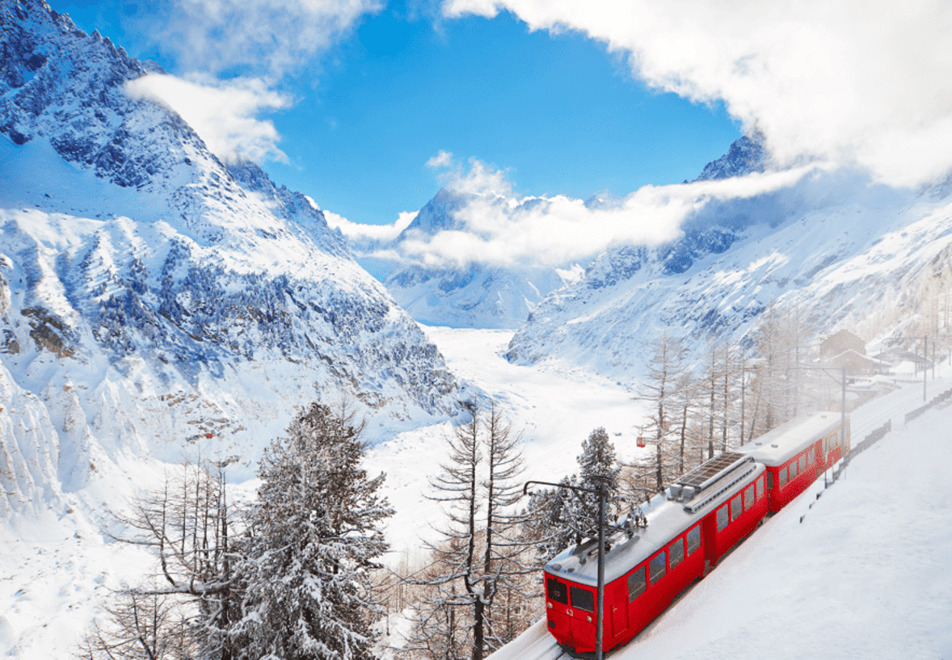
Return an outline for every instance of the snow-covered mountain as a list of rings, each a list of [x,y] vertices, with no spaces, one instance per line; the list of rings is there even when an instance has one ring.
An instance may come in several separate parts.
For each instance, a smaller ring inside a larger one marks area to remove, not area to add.
[[[43,508],[60,493],[82,488],[91,473],[120,454],[176,457],[182,452],[241,456],[245,467],[253,465],[259,447],[284,430],[296,407],[321,396],[329,404],[348,397],[359,413],[394,427],[444,417],[455,410],[456,383],[438,351],[388,293],[352,259],[342,241],[310,199],[275,184],[253,163],[223,164],[179,116],[162,105],[126,94],[126,84],[153,70],[97,34],[88,35],[39,0],[0,0],[0,370],[0,517]]]
[[[762,172],[770,161],[763,142],[763,138],[759,133],[752,136],[743,136],[732,143],[725,155],[705,165],[701,173],[694,181],[706,181],[741,176],[755,172]]]
[[[445,264],[408,263],[393,270],[384,280],[384,284],[401,306],[422,323],[455,327],[490,328],[515,328],[520,326],[537,303],[549,292],[562,286],[576,275],[577,266],[568,262],[563,268],[529,265],[493,265],[481,259],[481,255],[471,255],[474,259]],[[451,232],[470,233],[476,231],[460,218],[460,211],[474,204],[512,214],[548,202],[541,198],[518,199],[490,192],[465,192],[444,188],[418,212],[416,217],[386,249],[404,253],[413,242],[427,242],[440,233]]]
[[[688,339],[688,345],[702,349],[706,338],[716,335],[739,340],[756,324],[758,315],[770,305],[797,305],[817,334],[846,327],[870,340],[902,329],[917,318],[915,298],[932,279],[949,276],[952,253],[952,197],[940,186],[918,192],[873,185],[862,175],[818,169],[792,186],[749,198],[709,202],[684,222],[680,240],[657,247],[616,246],[599,255],[587,268],[583,278],[545,297],[511,341],[507,355],[515,363],[530,364],[551,358],[563,358],[629,382],[642,374],[652,342],[662,330]],[[706,177],[714,178],[756,170],[763,157],[756,149],[720,160],[705,168]]]
[[[499,217],[515,225],[517,218],[530,213],[545,215],[552,207],[553,199],[546,197],[520,197],[490,189],[462,190],[449,187],[443,189],[421,209],[412,223],[390,244],[373,246],[379,252],[402,254],[411,260],[389,273],[383,281],[399,303],[419,321],[432,325],[448,325],[454,327],[519,328],[544,296],[579,278],[582,269],[575,260],[554,266],[508,261],[499,265],[483,254],[454,255],[457,259],[432,263],[413,259],[416,246],[443,239],[448,244],[450,236],[490,238],[489,233],[479,225],[492,226]],[[696,181],[707,181],[745,175],[764,170],[769,160],[761,136],[737,139],[724,156],[706,166]],[[684,244],[674,248],[669,259],[673,268],[679,258],[683,260],[685,251],[696,251],[701,243],[721,240],[720,235],[691,236]],[[589,211],[610,210],[619,200],[603,200],[595,196],[583,204]]]

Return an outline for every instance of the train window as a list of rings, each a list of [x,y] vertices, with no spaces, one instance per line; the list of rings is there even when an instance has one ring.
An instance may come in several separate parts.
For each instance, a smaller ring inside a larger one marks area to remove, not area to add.
[[[670,568],[673,569],[684,559],[684,543],[683,539],[679,538],[669,547],[669,558]]]
[[[768,472],[767,473],[766,477],[767,479],[767,488],[771,489],[772,491],[773,487],[773,477],[772,473]]]
[[[571,586],[571,607],[588,612],[594,612],[594,593],[581,587]]]
[[[568,603],[568,594],[565,584],[553,578],[550,577],[546,579],[546,585],[549,598],[556,602],[567,605]]]
[[[812,466],[815,462],[815,450],[816,449],[812,448],[808,451],[807,456],[807,461],[808,465]]]
[[[736,520],[741,514],[743,510],[742,503],[742,494],[738,493],[731,501],[731,521]]]
[[[694,553],[701,545],[701,538],[700,527],[696,526],[688,532],[686,536],[687,544],[687,554],[690,555]]]
[[[786,485],[787,481],[787,470],[785,466],[778,471],[778,488],[782,488]]]
[[[645,591],[646,587],[645,568],[641,566],[629,576],[628,581],[629,602],[633,602],[639,595]]]
[[[720,531],[726,527],[728,523],[728,508],[726,504],[717,510],[717,530]]]
[[[765,492],[764,487],[764,477],[762,476],[756,481],[756,497],[758,501],[763,497]],[[769,472],[767,475],[768,482],[770,478]]]
[[[753,483],[744,491],[744,509],[745,511],[751,508],[755,501],[755,487]]]
[[[650,582],[652,585],[656,584],[659,579],[665,575],[666,571],[666,554],[663,550],[660,554],[651,559],[649,566]]]
[[[799,460],[799,470],[802,474],[806,469],[807,465],[807,460],[806,455],[802,455]]]
[[[797,468],[797,462],[795,461],[789,465],[789,478],[791,481],[795,479],[798,473]]]

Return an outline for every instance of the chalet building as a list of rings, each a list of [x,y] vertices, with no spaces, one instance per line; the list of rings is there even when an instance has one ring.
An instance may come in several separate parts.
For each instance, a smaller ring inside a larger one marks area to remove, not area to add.
[[[859,337],[853,333],[847,330],[842,330],[824,339],[821,343],[820,348],[821,359],[828,360],[840,355],[849,351],[862,356],[866,356],[866,351],[865,342]]]

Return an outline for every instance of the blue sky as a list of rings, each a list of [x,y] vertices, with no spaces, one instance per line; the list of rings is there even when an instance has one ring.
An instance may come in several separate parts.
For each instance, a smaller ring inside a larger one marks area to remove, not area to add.
[[[562,194],[582,199],[606,192],[623,197],[647,183],[668,184],[695,177],[705,163],[720,156],[741,133],[739,122],[730,119],[721,102],[693,103],[673,93],[651,90],[633,76],[624,52],[610,54],[603,43],[574,32],[533,31],[508,11],[494,17],[470,16],[449,19],[420,5],[410,10],[401,2],[361,14],[320,49],[298,46],[291,63],[266,71],[252,62],[204,61],[180,42],[181,30],[163,42],[158,36],[178,7],[168,3],[83,3],[53,0],[51,7],[70,16],[86,31],[97,29],[139,58],[156,60],[175,76],[209,72],[218,80],[263,75],[271,88],[283,95],[286,107],[260,111],[256,119],[273,122],[284,157],[261,162],[275,181],[310,195],[323,207],[358,222],[389,223],[401,212],[419,210],[440,188],[439,173],[426,163],[441,151],[450,152],[460,164],[474,159],[504,171],[518,194]]]

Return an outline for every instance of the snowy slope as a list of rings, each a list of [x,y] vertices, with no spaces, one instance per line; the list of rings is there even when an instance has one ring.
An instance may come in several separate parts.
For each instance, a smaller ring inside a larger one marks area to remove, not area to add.
[[[163,106],[127,95],[124,84],[151,70],[97,34],[87,35],[38,0],[1,0],[0,91],[0,405],[0,520],[16,512],[29,514],[86,485],[91,474],[124,453],[177,461],[182,455],[239,455],[236,478],[250,474],[261,446],[282,432],[298,407],[319,396],[331,403],[350,398],[358,413],[371,419],[370,438],[378,441],[398,429],[452,415],[457,385],[436,348],[389,294],[350,257],[338,233],[329,229],[321,212],[305,197],[273,184],[257,166],[247,163],[223,164],[181,118]]]
[[[925,280],[944,271],[952,248],[952,198],[931,191],[913,192],[870,186],[865,180],[843,174],[818,173],[787,189],[745,200],[709,203],[681,227],[685,235],[679,242],[658,248],[616,247],[597,257],[580,280],[554,292],[542,301],[512,340],[507,357],[524,365],[556,357],[619,378],[638,380],[650,344],[662,329],[688,340],[688,345],[703,349],[703,339],[714,334],[740,339],[769,305],[799,305],[818,334],[847,327],[871,340],[913,318],[902,311]]]
[[[952,575],[945,569],[952,547],[952,535],[947,521],[952,513],[952,490],[946,468],[952,458],[952,448],[945,435],[951,408],[937,408],[902,428],[903,413],[921,404],[922,388],[917,383],[865,406],[853,414],[854,429],[871,429],[884,419],[893,418],[895,431],[851,462],[840,480],[824,491],[822,481],[773,517],[638,638],[608,657],[618,660],[657,658],[753,659],[758,658],[946,658],[952,656]],[[561,654],[541,620],[515,641],[492,656],[496,660],[553,660]],[[952,380],[932,382],[932,393],[952,388]]]

